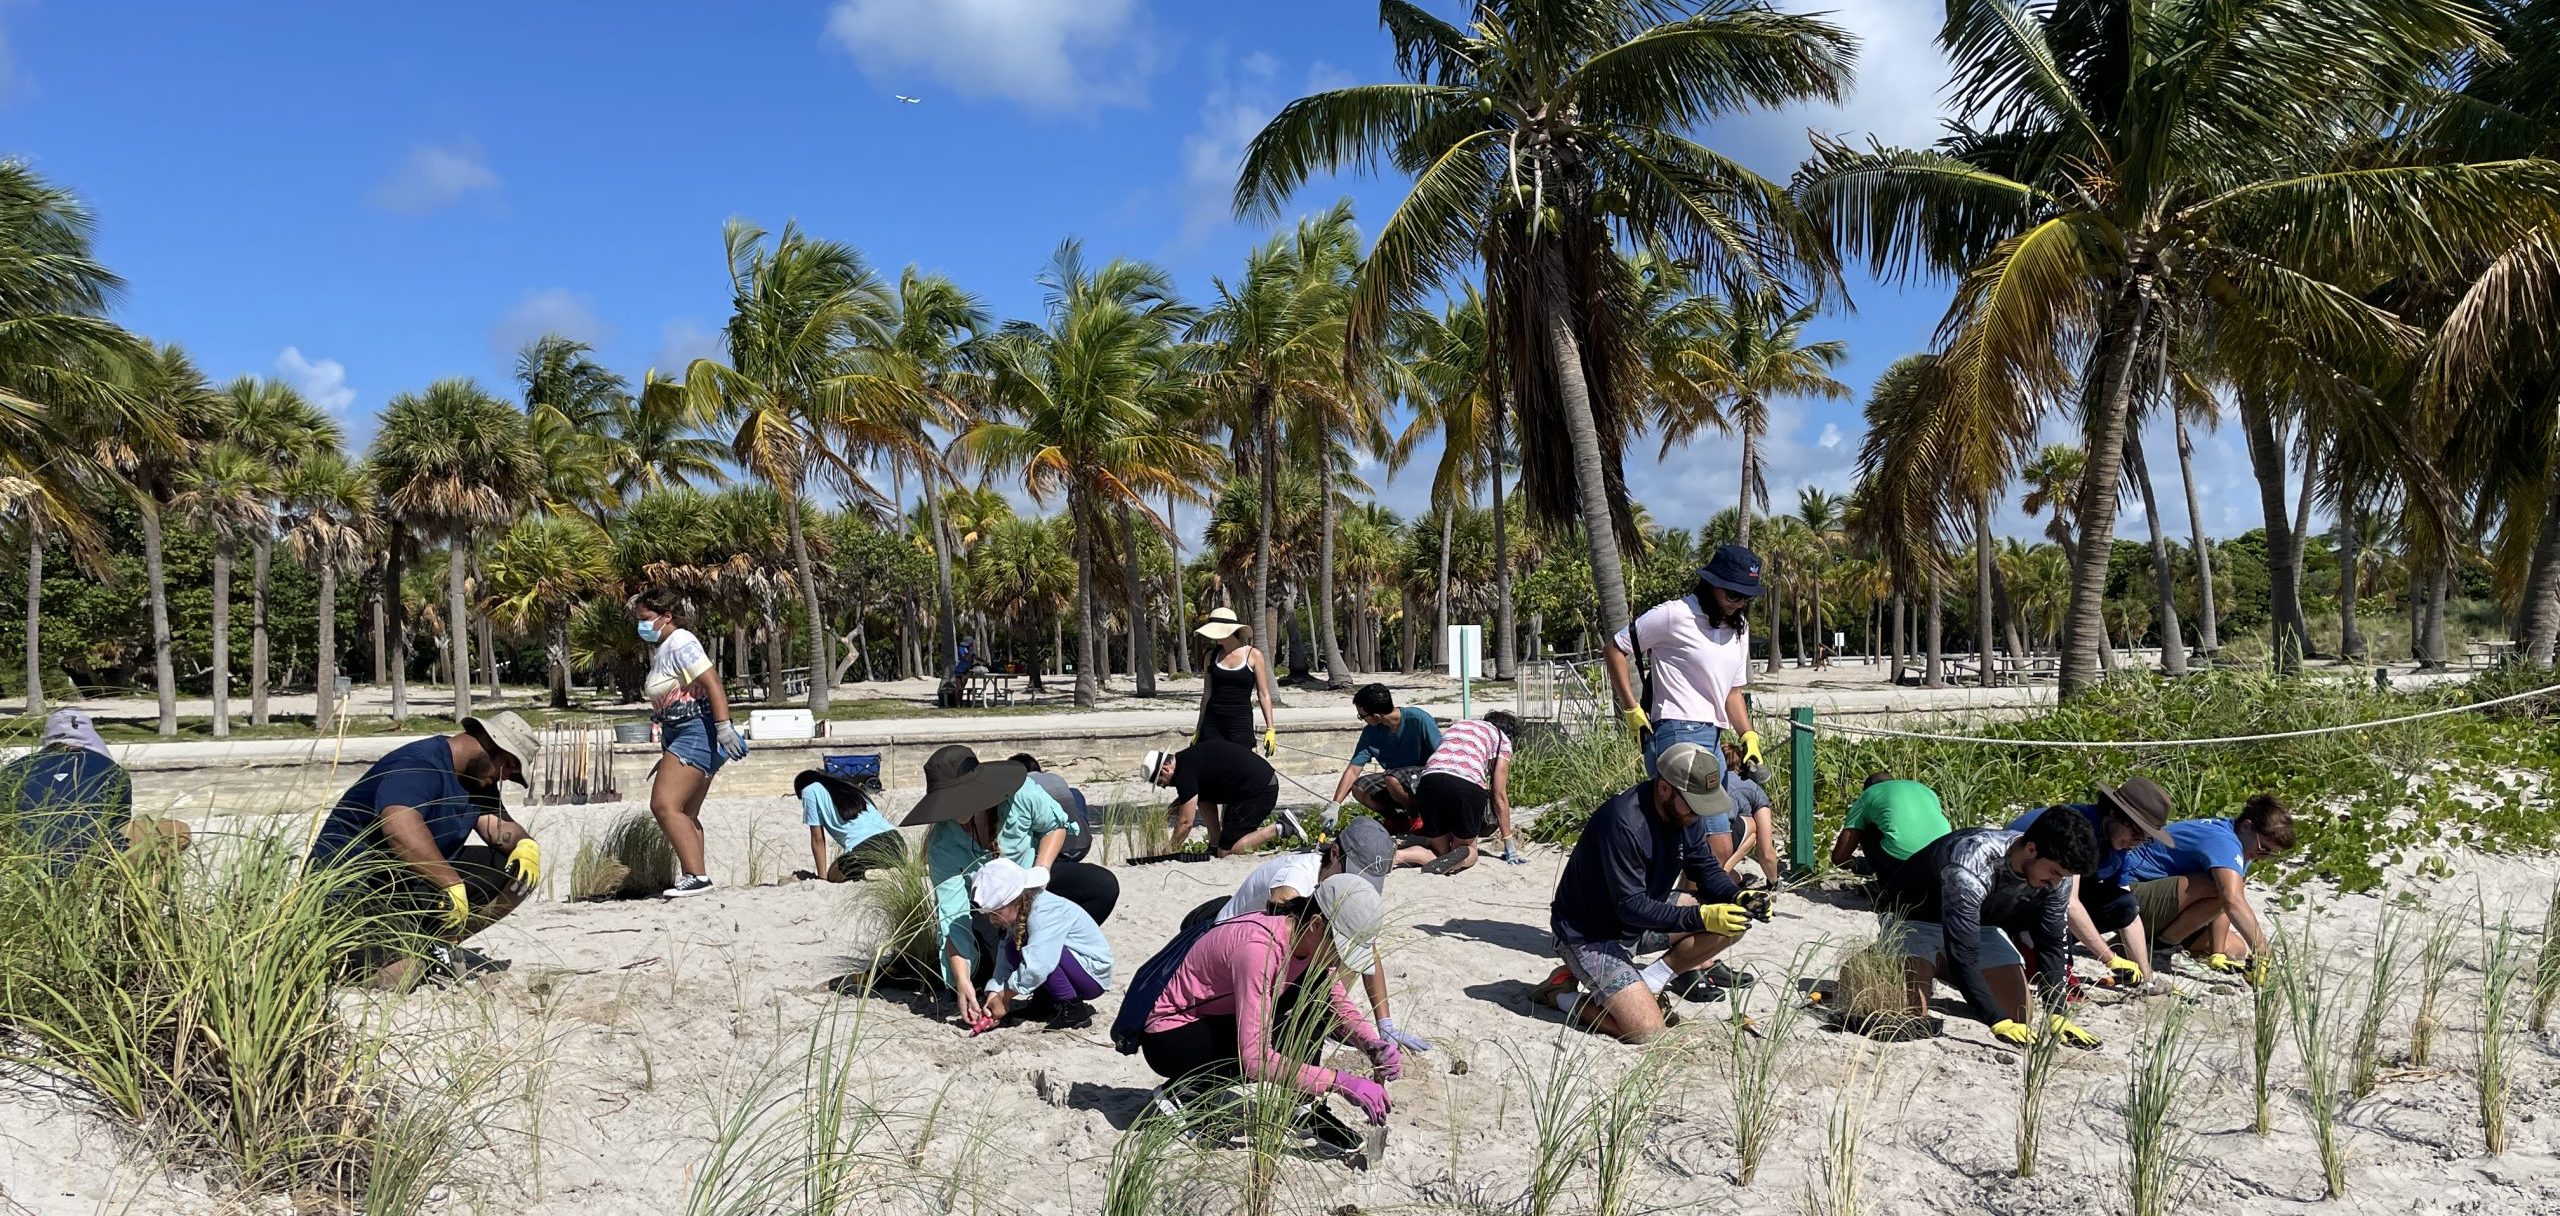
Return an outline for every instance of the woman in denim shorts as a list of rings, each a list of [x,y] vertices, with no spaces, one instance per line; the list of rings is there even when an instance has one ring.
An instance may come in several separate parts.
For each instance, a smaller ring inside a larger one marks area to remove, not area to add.
[[[662,759],[655,769],[650,798],[651,811],[675,853],[680,873],[663,895],[682,898],[710,890],[700,813],[713,777],[727,761],[743,758],[749,749],[732,724],[724,687],[700,640],[677,621],[678,597],[662,588],[648,588],[627,603],[640,637],[653,646],[645,689],[662,746]]]

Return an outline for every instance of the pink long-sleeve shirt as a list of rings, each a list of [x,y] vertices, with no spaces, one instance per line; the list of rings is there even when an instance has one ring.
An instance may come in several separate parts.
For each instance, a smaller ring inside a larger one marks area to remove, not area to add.
[[[1195,943],[1156,1002],[1143,1030],[1155,1032],[1181,1027],[1207,1015],[1228,1014],[1236,1018],[1238,1052],[1244,1075],[1257,1080],[1275,1081],[1287,1077],[1302,1093],[1323,1094],[1335,1083],[1334,1071],[1296,1063],[1271,1048],[1269,1019],[1278,991],[1304,974],[1306,963],[1291,956],[1289,920],[1260,912],[1219,923]],[[1332,983],[1326,995],[1343,1039],[1366,1050],[1377,1044],[1378,1033],[1338,983]]]

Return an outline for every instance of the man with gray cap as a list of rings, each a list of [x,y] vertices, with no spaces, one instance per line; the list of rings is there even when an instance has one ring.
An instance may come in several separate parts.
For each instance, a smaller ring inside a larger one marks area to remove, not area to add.
[[[1182,928],[1221,922],[1252,913],[1267,911],[1313,893],[1323,881],[1345,873],[1364,879],[1382,895],[1386,878],[1394,864],[1395,843],[1377,820],[1363,817],[1349,820],[1339,837],[1316,850],[1285,853],[1266,861],[1249,874],[1230,898],[1208,900],[1184,917]],[[1382,963],[1363,972],[1363,985],[1381,1034],[1409,1050],[1429,1052],[1430,1042],[1396,1027],[1391,1011]]]
[[[404,744],[373,764],[338,801],[312,841],[307,864],[315,871],[346,866],[376,888],[367,893],[388,914],[415,921],[417,937],[435,942],[427,954],[450,958],[448,949],[509,914],[541,880],[540,846],[507,813],[496,787],[509,780],[529,787],[528,773],[540,765],[540,737],[518,714],[465,717],[461,731]],[[384,966],[375,977],[377,986],[400,987],[416,978],[419,959],[403,956]]]
[[[39,747],[0,769],[0,786],[12,804],[9,825],[26,847],[49,858],[58,873],[104,842],[131,840],[132,789],[128,774],[111,756],[87,711],[65,708],[50,714]]]
[[[1679,743],[1663,750],[1656,763],[1657,776],[1606,801],[1590,818],[1562,873],[1551,907],[1551,926],[1564,964],[1532,992],[1532,1004],[1556,1007],[1573,1024],[1632,1043],[1646,1042],[1669,1024],[1666,993],[1676,979],[1700,970],[1747,931],[1750,921],[1743,894],[1717,862],[1702,821],[1730,804],[1721,787],[1722,759],[1700,744]],[[1666,952],[1649,966],[1635,963],[1637,953]],[[1695,886],[1695,895],[1673,889],[1684,876]]]

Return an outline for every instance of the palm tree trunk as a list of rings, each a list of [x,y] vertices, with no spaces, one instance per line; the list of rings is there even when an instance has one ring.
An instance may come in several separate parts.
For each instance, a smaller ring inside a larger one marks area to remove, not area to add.
[[[1943,602],[1941,574],[1933,568],[1929,576],[1929,588],[1926,600],[1926,620],[1925,624],[1926,652],[1923,686],[1931,688],[1945,688],[1942,639]]]
[[[1995,611],[1996,562],[1991,534],[1991,493],[1987,489],[1975,498],[1974,508],[1976,540],[1976,604],[1975,623],[1979,661],[1978,682],[1982,687],[1991,687],[2000,683],[1992,645]]]
[[[1508,412],[1497,401],[1492,409],[1493,447],[1488,463],[1491,485],[1492,532],[1495,570],[1497,642],[1496,649],[1496,677],[1509,681],[1516,677],[1518,656],[1516,610],[1508,548],[1506,509],[1503,479],[1503,463],[1506,445],[1504,434]]]
[[[1329,684],[1341,684],[1355,671],[1342,650],[1336,614],[1339,606],[1334,567],[1338,512],[1333,491],[1333,473],[1330,459],[1319,458],[1317,471],[1319,506],[1318,587],[1313,609],[1318,621],[1317,636]]]
[[[2139,433],[2129,428],[2126,437],[2125,457],[2137,480],[2138,489],[2144,503],[2156,594],[2159,600],[2158,622],[2162,649],[2162,669],[2169,677],[2184,677],[2188,672],[2182,628],[2174,595],[2174,576],[2153,482]]]
[[[385,632],[389,639],[391,659],[391,716],[395,725],[405,724],[407,717],[407,671],[409,655],[401,590],[405,529],[395,522],[390,529],[386,547],[384,591],[388,622]]]
[[[2519,634],[2527,661],[2545,667],[2554,664],[2556,642],[2560,642],[2560,491],[2547,490],[2544,517],[2524,582]]]
[[[786,667],[785,650],[787,643],[779,616],[777,595],[769,593],[760,597],[766,648],[767,703],[778,706],[787,703],[786,680],[782,677]],[[813,662],[812,670],[813,684],[819,673]]]
[[[1443,504],[1436,603],[1437,616],[1436,628],[1428,644],[1435,653],[1445,645],[1451,620],[1450,607],[1451,553],[1453,544],[1455,503]]]
[[[1567,297],[1561,289],[1541,291],[1539,306],[1576,469],[1577,494],[1587,538],[1601,618],[1597,644],[1602,644],[1627,627],[1630,621],[1624,570],[1614,525],[1615,515],[1604,475],[1601,448],[1584,373],[1579,341],[1566,314]]]
[[[1130,505],[1124,500],[1117,505],[1127,558],[1125,580],[1129,600],[1131,665],[1136,694],[1141,697],[1156,696],[1156,674],[1151,615],[1145,608],[1146,597],[1139,562],[1139,537]]]
[[[1769,605],[1770,620],[1767,633],[1768,645],[1765,670],[1772,675],[1780,672],[1780,662],[1782,622],[1784,594],[1774,590],[1763,598]],[[1604,633],[1603,638],[1614,638],[1615,632]]]
[[[809,629],[809,653],[812,675],[806,705],[814,717],[823,718],[829,707],[833,668],[831,646],[832,640],[820,601],[815,567],[806,540],[799,497],[796,493],[784,497],[785,519]],[[829,678],[818,678],[822,672]]]
[[[338,589],[338,573],[335,561],[324,557],[318,571],[316,628],[317,648],[315,659],[315,703],[314,726],[316,732],[325,736],[335,731],[337,710],[335,685],[339,671],[336,630],[335,605]]]
[[[568,634],[567,611],[563,608],[554,608],[547,613],[547,643],[550,692],[549,705],[556,711],[570,708],[571,662]]]
[[[1905,598],[1896,579],[1896,588],[1891,595],[1890,624],[1891,667],[1888,680],[1898,685],[1905,665],[1905,624],[1907,617]]]
[[[2431,670],[2443,670],[2447,665],[2447,644],[2444,613],[2451,573],[2449,559],[2440,558],[2435,561],[2427,577],[2427,596],[2421,634],[2420,654],[2422,665]]]
[[[1179,527],[1176,521],[1176,505],[1172,488],[1166,489],[1166,505],[1167,539],[1172,558],[1173,584],[1168,606],[1171,629],[1168,637],[1171,644],[1164,647],[1169,675],[1183,675],[1189,672],[1187,637],[1188,633],[1188,607]]]
[[[374,575],[375,584],[370,599],[373,661],[371,682],[377,687],[387,683],[389,676],[388,650],[389,640],[387,636],[383,593],[377,571]]]
[[[230,732],[229,711],[230,661],[229,638],[231,575],[233,557],[233,542],[224,537],[216,542],[212,557],[211,686],[212,738],[227,738]]]
[[[476,604],[472,611],[477,638],[478,656],[483,681],[488,688],[489,700],[494,707],[503,696],[497,664],[494,623],[490,614]],[[478,565],[478,556],[475,550],[471,572],[472,586],[476,589],[485,586],[485,577]]]
[[[2215,593],[2213,560],[2203,520],[2193,472],[2192,443],[2183,415],[2172,408],[2173,428],[2190,522],[2193,548],[2198,569],[2200,602],[2199,647],[2203,655],[2212,656],[2219,651],[2218,616]]]
[[[2344,658],[2358,661],[2366,655],[2366,644],[2361,630],[2358,609],[2360,593],[2361,532],[2357,525],[2355,504],[2351,496],[2342,496],[2337,527],[2340,576],[2339,606],[2341,627],[2340,655]],[[2546,546],[2557,544],[2547,528],[2539,543]],[[2529,601],[2525,611],[2532,612]]]
[[[270,647],[268,609],[272,540],[261,523],[259,535],[253,541],[253,568],[251,654],[251,691],[250,724],[263,727],[269,723],[268,703]]]
[[[41,658],[41,620],[45,539],[41,518],[31,505],[29,509],[27,532],[26,620],[24,637],[25,715],[31,719],[42,718],[46,710]]]
[[[142,523],[153,641],[155,674],[159,716],[158,733],[166,738],[177,735],[173,642],[169,617],[165,570],[163,529],[158,503],[147,495],[138,495],[136,500]]]
[[[1756,435],[1752,427],[1744,424],[1741,429],[1741,449],[1740,490],[1738,508],[1738,543],[1747,548],[1750,544],[1753,474],[1757,459]]]
[[[469,625],[466,602],[467,540],[458,534],[450,541],[448,553],[448,614],[446,620],[446,675],[453,693],[453,717],[457,721],[471,714],[473,698]]]
[[[1276,646],[1280,621],[1274,614],[1271,601],[1271,568],[1273,557],[1273,533],[1279,512],[1278,425],[1274,390],[1268,383],[1257,382],[1251,398],[1252,416],[1255,429],[1261,505],[1257,513],[1257,543],[1254,582],[1255,635]]]
[[[2295,670],[2308,651],[2307,639],[2295,632],[2295,622],[2300,619],[2299,594],[2293,551],[2296,545],[2284,496],[2285,460],[2270,407],[2263,391],[2243,387],[2238,405],[2253,471],[2259,487],[2265,529],[2269,583],[2271,645],[2273,659],[2280,670]]]
[[[1070,512],[1075,524],[1074,544],[1078,583],[1075,599],[1079,637],[1074,688],[1074,704],[1081,708],[1092,708],[1098,699],[1096,628],[1093,589],[1096,577],[1093,540],[1094,525],[1082,494],[1071,497]]]
[[[2104,603],[2131,393],[2132,365],[2147,324],[2148,279],[2139,279],[2126,287],[2112,307],[2091,365],[2097,369],[2095,402],[2084,443],[2086,462],[2075,511],[2080,534],[2065,625],[2058,694],[2067,699],[2096,685],[2107,639]]]
[[[920,475],[936,557],[938,582],[938,636],[941,646],[941,661],[948,664],[957,656],[957,623],[951,548],[943,514],[940,487],[932,469],[921,469]]]

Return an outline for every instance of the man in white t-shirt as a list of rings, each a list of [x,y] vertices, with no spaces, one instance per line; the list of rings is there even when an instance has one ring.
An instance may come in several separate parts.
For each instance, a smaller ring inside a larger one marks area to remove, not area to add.
[[[1703,746],[1721,767],[1720,735],[1724,729],[1739,733],[1748,765],[1762,765],[1760,736],[1751,727],[1743,691],[1748,682],[1749,648],[1748,607],[1764,591],[1759,558],[1740,544],[1721,545],[1706,566],[1699,569],[1692,593],[1649,609],[1612,639],[1604,654],[1608,677],[1618,708],[1644,748],[1648,772],[1654,772],[1660,753],[1685,741]],[[1631,657],[1640,654],[1650,657],[1650,675],[1641,694],[1631,680]],[[1719,791],[1706,796],[1711,800],[1730,800]]]

